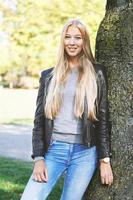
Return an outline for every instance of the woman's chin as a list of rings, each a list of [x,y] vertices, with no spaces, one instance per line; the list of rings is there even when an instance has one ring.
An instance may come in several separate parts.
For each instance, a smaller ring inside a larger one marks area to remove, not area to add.
[[[75,57],[79,55],[79,53],[75,52],[67,52],[68,56],[71,57]]]

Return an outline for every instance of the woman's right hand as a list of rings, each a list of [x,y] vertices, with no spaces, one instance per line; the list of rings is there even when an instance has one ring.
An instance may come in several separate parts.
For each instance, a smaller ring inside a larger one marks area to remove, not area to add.
[[[36,180],[34,181],[43,182],[47,182],[48,180],[48,173],[46,168],[45,161],[43,160],[38,160],[40,161],[36,161],[34,165],[33,174],[33,178]]]

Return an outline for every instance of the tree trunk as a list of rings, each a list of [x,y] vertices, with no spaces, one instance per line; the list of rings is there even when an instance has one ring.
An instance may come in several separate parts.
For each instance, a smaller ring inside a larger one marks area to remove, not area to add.
[[[101,63],[106,67],[108,78],[108,93],[110,116],[112,123],[112,127],[111,144],[113,156],[112,161],[112,165],[114,176],[114,182],[111,187],[103,186],[101,183],[98,170],[94,176],[95,176],[86,192],[84,200],[133,200],[133,145],[132,147],[133,139],[133,127],[132,104],[132,98],[133,62],[133,4],[132,0],[107,0],[106,11],[105,17],[101,23],[97,34],[96,45],[96,60]]]

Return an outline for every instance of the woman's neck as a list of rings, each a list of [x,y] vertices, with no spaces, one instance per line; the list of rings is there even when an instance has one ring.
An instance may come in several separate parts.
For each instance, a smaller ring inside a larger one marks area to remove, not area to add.
[[[68,61],[69,65],[69,66],[71,69],[76,68],[77,68],[79,67],[79,63],[77,59],[78,58],[72,58],[72,59]]]

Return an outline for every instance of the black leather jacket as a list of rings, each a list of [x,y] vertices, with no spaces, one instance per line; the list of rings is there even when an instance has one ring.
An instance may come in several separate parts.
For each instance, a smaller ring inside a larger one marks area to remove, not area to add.
[[[98,93],[96,102],[98,103],[98,110],[96,111],[98,120],[100,121],[92,121],[87,118],[87,103],[85,99],[84,110],[84,111],[82,115],[83,131],[83,144],[89,147],[95,145],[96,145],[99,158],[100,159],[107,157],[111,157],[111,147],[110,143],[111,125],[111,121],[109,121],[108,97],[107,88],[107,77],[105,69],[102,65],[93,63],[94,68],[97,74]],[[44,108],[46,97],[48,90],[48,86],[51,78],[50,73],[51,72],[53,68],[52,68],[42,71],[41,76],[39,81],[40,83],[36,104],[36,108],[34,122],[34,126],[32,132],[32,144],[33,152],[31,156],[34,160],[34,157],[39,156],[44,156],[48,149],[50,143],[51,135],[53,127],[53,120],[47,119],[44,114]]]

